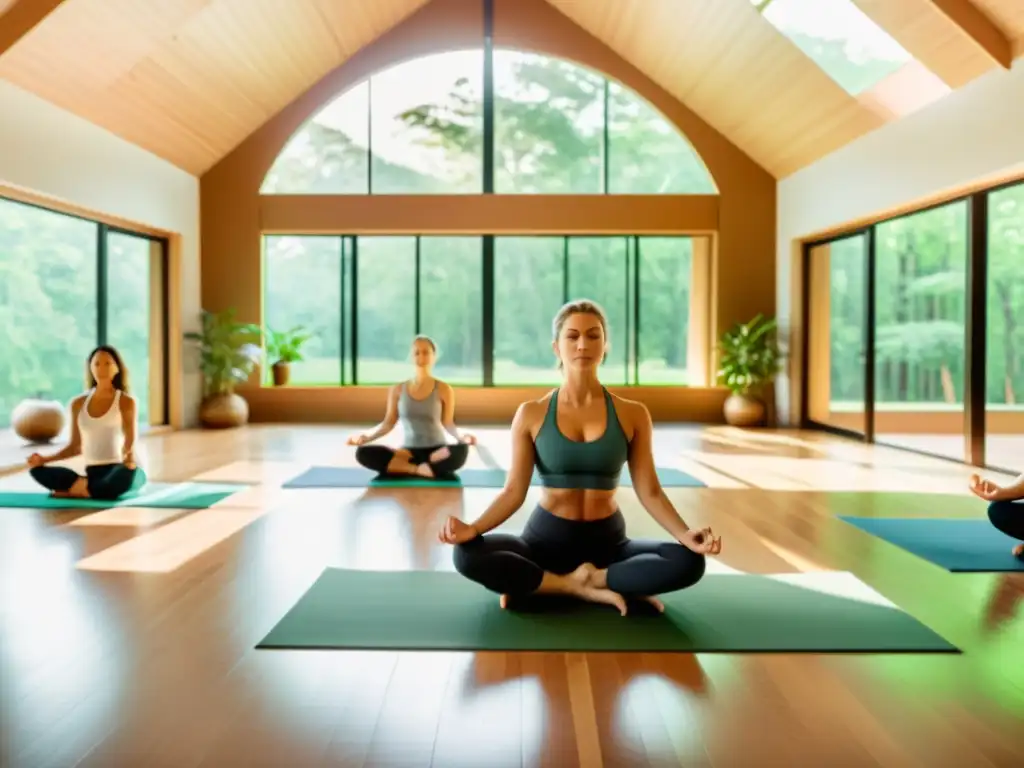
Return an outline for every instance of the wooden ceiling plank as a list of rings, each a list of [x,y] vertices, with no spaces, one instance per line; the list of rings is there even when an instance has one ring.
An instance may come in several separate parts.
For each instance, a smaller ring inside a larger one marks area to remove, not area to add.
[[[934,5],[947,16],[975,41],[975,43],[999,65],[1008,70],[1012,67],[1013,58],[1013,46],[1009,37],[990,19],[969,0],[931,0]]]
[[[14,4],[7,8],[0,18],[0,57],[62,4],[65,0],[15,0]]]

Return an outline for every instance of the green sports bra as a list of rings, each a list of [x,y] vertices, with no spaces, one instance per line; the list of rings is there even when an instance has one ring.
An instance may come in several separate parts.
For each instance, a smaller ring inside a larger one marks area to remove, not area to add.
[[[536,466],[544,488],[612,490],[618,488],[621,471],[628,459],[629,441],[618,419],[610,393],[603,389],[607,415],[607,426],[601,437],[591,442],[572,441],[563,435],[557,425],[557,410],[558,390],[556,389],[550,400],[544,421],[535,439]]]

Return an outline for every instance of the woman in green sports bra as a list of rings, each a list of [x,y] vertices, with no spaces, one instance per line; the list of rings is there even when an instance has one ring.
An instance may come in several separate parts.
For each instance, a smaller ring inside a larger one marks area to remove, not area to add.
[[[563,374],[563,384],[540,400],[522,403],[512,424],[514,452],[505,488],[473,524],[449,516],[438,536],[441,542],[455,545],[454,564],[459,573],[501,595],[502,607],[530,594],[559,593],[614,606],[625,616],[628,600],[642,600],[664,610],[656,595],[687,588],[701,580],[705,570],[705,556],[721,552],[721,540],[708,528],[691,530],[679,516],[657,480],[652,449],[653,424],[645,405],[612,395],[599,383],[598,369],[608,350],[607,322],[602,308],[592,301],[580,300],[564,305],[553,321],[553,348]],[[649,514],[679,542],[630,540],[626,535],[624,519],[614,499],[621,472],[628,462],[634,490]],[[535,465],[545,489],[540,503],[532,514],[522,536],[487,533],[507,520],[524,503]]]

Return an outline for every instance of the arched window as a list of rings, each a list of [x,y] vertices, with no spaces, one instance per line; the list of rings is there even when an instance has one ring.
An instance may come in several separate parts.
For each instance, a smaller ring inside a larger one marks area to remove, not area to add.
[[[356,85],[326,105],[293,135],[264,179],[262,194],[478,194],[488,191],[504,194],[713,194],[718,191],[705,166],[686,138],[646,101],[628,89],[584,67],[557,58],[509,50],[495,50],[492,88],[484,89],[482,50],[469,50],[430,55],[391,67]],[[484,92],[493,99],[494,131],[493,190],[484,189]]]

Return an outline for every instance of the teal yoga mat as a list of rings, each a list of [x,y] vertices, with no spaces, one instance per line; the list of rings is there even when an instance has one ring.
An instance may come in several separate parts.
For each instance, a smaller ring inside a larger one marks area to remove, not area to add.
[[[327,569],[257,647],[265,649],[347,649],[604,652],[960,652],[956,647],[900,609],[814,590],[816,574],[798,574],[796,584],[758,575],[712,574],[687,591],[662,596],[667,611],[663,616],[644,606],[637,606],[635,615],[621,616],[615,609],[573,600],[536,598],[521,610],[502,610],[496,595],[452,572],[428,571],[383,572]]]
[[[0,508],[73,509],[103,509],[129,506],[140,507],[195,509],[204,509],[246,488],[244,485],[188,482],[174,484],[151,482],[139,489],[132,491],[115,501],[88,499],[52,498],[47,492],[0,491]]]
[[[878,518],[841,516],[840,519],[880,539],[896,546],[948,571],[966,573],[1024,571],[1024,560],[1012,555],[1013,546],[1022,543],[997,530],[988,520],[974,519],[893,518]]]
[[[456,487],[501,488],[505,485],[506,471],[499,468],[477,469],[465,469],[458,471],[458,480],[443,480],[409,477],[390,477],[382,478],[369,470],[359,467],[342,467],[314,466],[285,483],[282,487],[291,489],[308,488],[391,487]],[[706,487],[703,482],[684,472],[671,468],[657,468],[658,477],[664,487]],[[621,487],[632,487],[629,471],[623,471],[621,478]],[[537,486],[541,484],[539,476],[534,472],[531,484]]]

